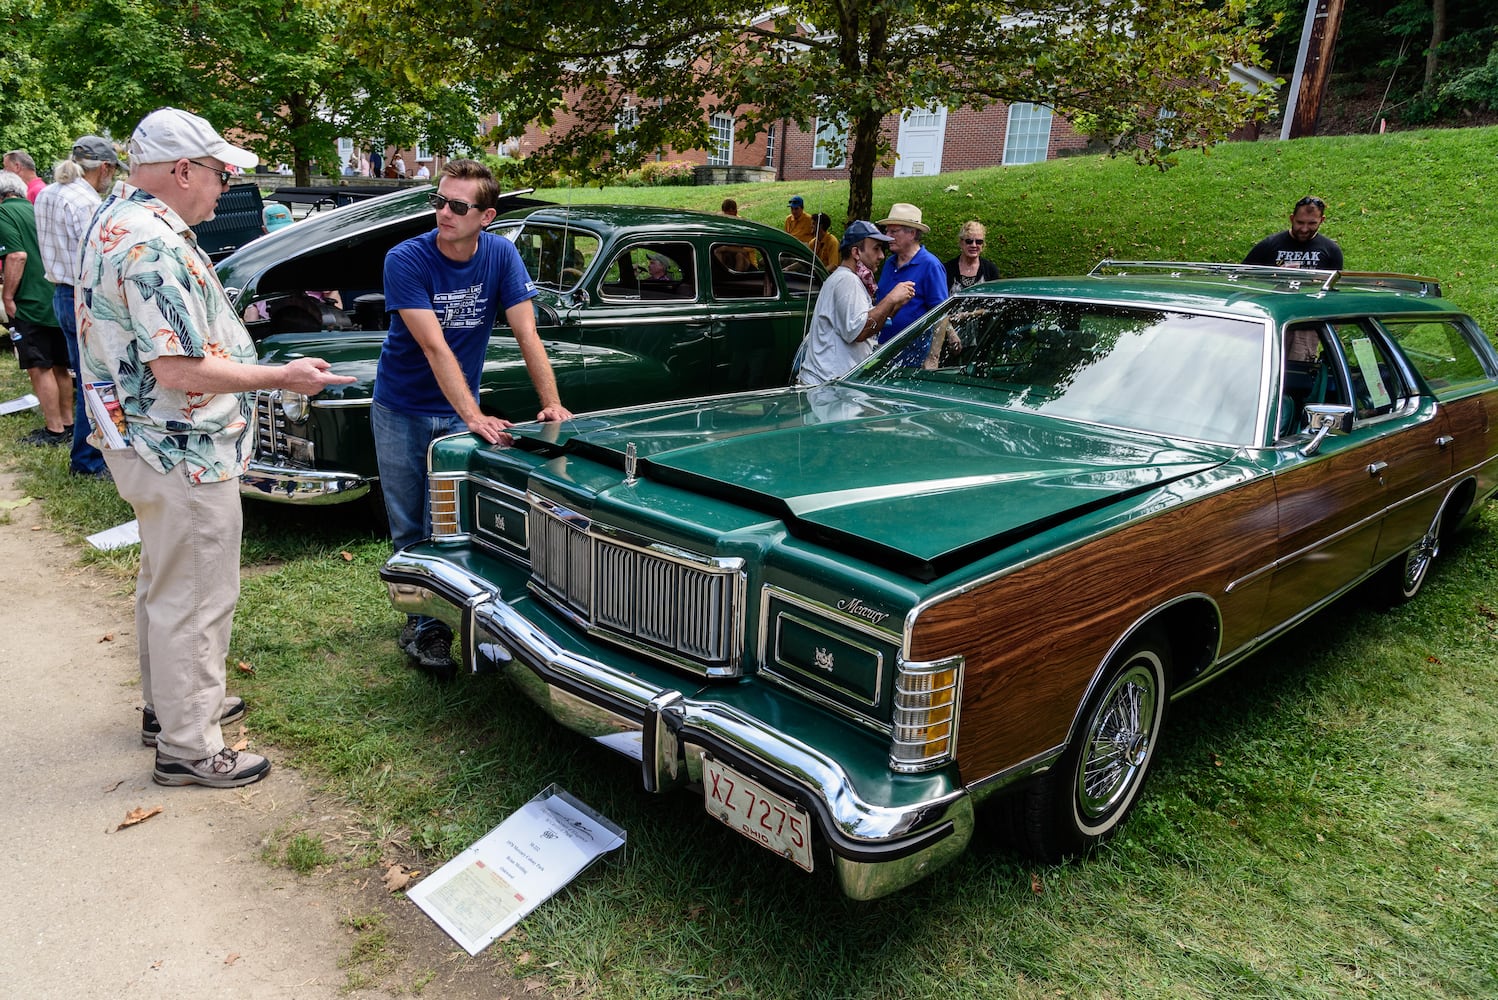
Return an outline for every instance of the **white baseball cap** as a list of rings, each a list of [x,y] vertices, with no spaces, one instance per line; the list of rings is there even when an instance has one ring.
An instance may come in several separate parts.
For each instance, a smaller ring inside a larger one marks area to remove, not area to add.
[[[254,168],[260,160],[253,152],[230,144],[203,118],[176,108],[167,107],[153,111],[140,121],[133,133],[128,146],[131,163],[154,163],[206,156],[217,158],[228,165],[244,169]]]

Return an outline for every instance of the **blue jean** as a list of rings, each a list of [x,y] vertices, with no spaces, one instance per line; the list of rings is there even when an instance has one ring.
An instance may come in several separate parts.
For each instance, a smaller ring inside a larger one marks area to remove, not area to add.
[[[372,401],[371,408],[371,424],[382,491],[394,548],[397,552],[427,538],[431,533],[427,467],[427,453],[431,442],[440,437],[466,430],[466,425],[457,415],[433,416],[402,413]],[[447,628],[440,620],[424,616],[412,616],[419,636],[434,627]]]
[[[87,442],[90,429],[83,392],[84,376],[80,366],[80,355],[74,306],[74,286],[63,284],[55,287],[53,305],[59,326],[63,332],[70,365],[75,377],[74,391],[75,411],[73,421],[73,438],[70,456],[69,473],[82,475],[96,475],[106,471],[106,466],[101,452]]]

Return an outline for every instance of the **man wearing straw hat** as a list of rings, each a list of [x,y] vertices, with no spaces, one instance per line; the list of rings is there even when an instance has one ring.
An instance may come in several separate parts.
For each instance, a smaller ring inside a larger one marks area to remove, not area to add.
[[[890,210],[890,215],[877,224],[891,237],[889,258],[880,274],[875,301],[880,303],[899,283],[910,282],[914,287],[914,295],[895,312],[878,337],[879,344],[886,342],[948,297],[945,269],[941,261],[920,243],[930,227],[923,223],[921,209],[909,203],[895,203]]]

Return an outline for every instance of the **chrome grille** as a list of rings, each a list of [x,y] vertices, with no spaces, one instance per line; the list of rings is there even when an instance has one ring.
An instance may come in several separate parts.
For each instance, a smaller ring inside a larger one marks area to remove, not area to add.
[[[284,457],[288,454],[285,428],[280,416],[277,393],[273,390],[260,390],[255,393],[255,432],[254,455],[260,460]]]
[[[743,599],[739,559],[714,560],[653,545],[647,540],[625,540],[595,528],[587,517],[533,497],[530,517],[532,578],[538,592],[569,608],[588,628],[678,663],[684,658],[718,676],[737,673]]]

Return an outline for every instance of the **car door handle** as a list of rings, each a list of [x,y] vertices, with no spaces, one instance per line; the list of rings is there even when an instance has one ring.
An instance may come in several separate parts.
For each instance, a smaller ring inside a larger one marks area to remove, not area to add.
[[[1437,438],[1435,442],[1439,448],[1444,449],[1453,443],[1455,439],[1453,435],[1442,435]]]
[[[1381,479],[1383,474],[1388,467],[1388,463],[1383,461],[1371,463],[1367,467],[1367,471],[1370,477]]]

